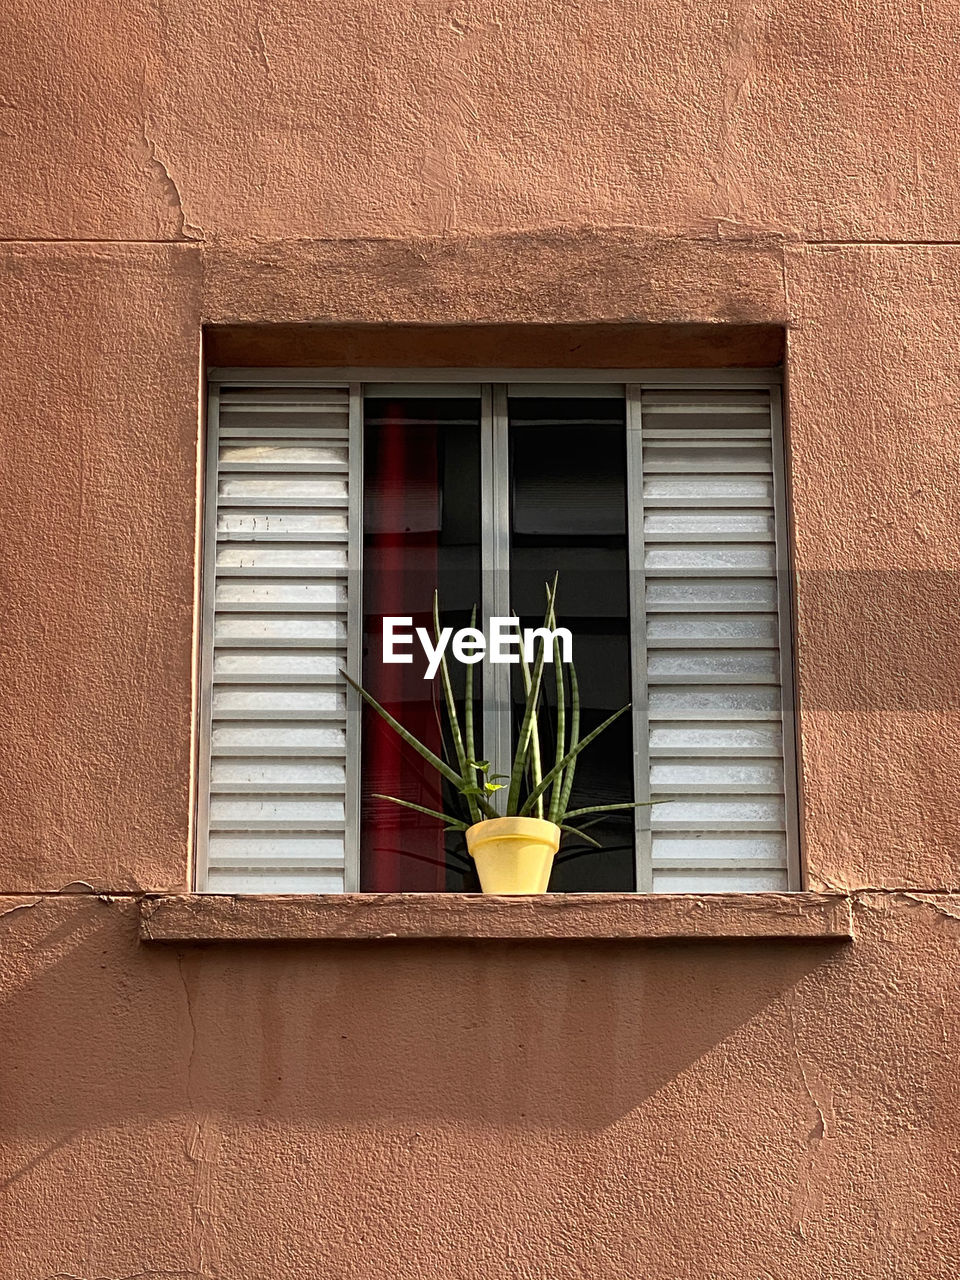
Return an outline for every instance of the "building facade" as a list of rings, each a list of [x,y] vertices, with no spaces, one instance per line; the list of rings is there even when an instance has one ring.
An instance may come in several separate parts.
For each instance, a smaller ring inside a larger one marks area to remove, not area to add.
[[[957,573],[960,484],[956,331],[960,315],[960,171],[956,144],[958,12],[946,1],[787,6],[743,0],[723,10],[678,3],[303,5],[28,6],[14,1],[1,142],[7,185],[2,234],[4,569],[0,879],[3,1272],[10,1280],[317,1277],[779,1280],[953,1278],[957,1271],[960,894]],[[776,892],[553,895],[505,902],[446,893],[292,898],[195,894],[203,746],[202,597],[208,373],[221,369],[302,371],[439,370],[542,371],[545,382],[598,371],[689,371],[719,386],[737,370],[784,391],[783,508],[796,744],[796,874]]]

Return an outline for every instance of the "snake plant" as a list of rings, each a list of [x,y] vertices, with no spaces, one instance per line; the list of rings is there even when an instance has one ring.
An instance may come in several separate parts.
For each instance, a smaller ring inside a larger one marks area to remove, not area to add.
[[[451,760],[444,759],[420,741],[384,708],[371,694],[344,672],[346,680],[375,712],[448,783],[459,798],[461,813],[444,812],[393,796],[374,796],[442,821],[447,828],[462,831],[479,822],[504,816],[531,816],[545,819],[598,848],[599,843],[571,824],[572,820],[607,812],[630,809],[654,802],[626,802],[569,809],[579,755],[629,708],[629,702],[581,738],[580,733],[581,700],[574,663],[561,663],[559,638],[552,638],[555,692],[555,756],[547,768],[541,753],[541,717],[549,712],[543,699],[547,641],[541,634],[532,665],[521,645],[520,662],[526,698],[510,774],[496,774],[490,761],[478,758],[475,745],[472,665],[467,663],[462,712],[458,709],[445,652],[440,660],[439,673],[449,734],[453,749]],[[545,630],[555,630],[557,577],[546,588]],[[438,640],[441,632],[438,597],[435,591],[433,605],[434,633]],[[506,791],[502,813],[493,803]],[[477,610],[474,606],[470,627],[475,626]]]

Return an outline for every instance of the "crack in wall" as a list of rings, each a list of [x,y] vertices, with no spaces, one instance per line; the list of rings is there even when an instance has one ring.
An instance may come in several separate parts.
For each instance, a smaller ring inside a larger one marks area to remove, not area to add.
[[[955,912],[921,894],[908,891],[904,891],[902,895],[905,899],[917,902],[926,908],[932,910],[938,914],[949,918],[960,923],[960,913]]]
[[[38,906],[43,899],[43,895],[36,897],[32,902],[24,903],[19,903],[0,912],[0,920],[19,911],[30,910]]]
[[[187,1100],[191,1110],[195,1110],[192,1085],[196,1054],[198,1033],[192,1005],[192,995],[183,969],[184,959],[183,953],[178,953],[177,960],[178,971],[184,994],[187,1015],[191,1030],[191,1041],[186,1074],[186,1090]]]
[[[820,1100],[811,1083],[811,1076],[801,1051],[795,1012],[792,999],[786,1002],[787,1016],[790,1028],[792,1047],[805,1093],[816,1115],[816,1119],[807,1136],[806,1144],[805,1169],[794,1199],[794,1229],[801,1240],[807,1242],[807,1225],[818,1196],[815,1185],[820,1161],[824,1153],[823,1143],[832,1140],[834,1136],[835,1117],[831,1098],[821,1081],[814,1081],[826,1096],[825,1102]]]
[[[268,80],[273,81],[273,70],[267,50],[259,18],[254,17],[254,28],[256,36],[256,44],[254,48],[255,57],[263,69]]]
[[[193,1130],[185,1144],[185,1154],[195,1170],[191,1212],[197,1252],[196,1268],[190,1275],[206,1275],[208,1259],[213,1258],[214,1275],[218,1273],[215,1228],[215,1211],[214,1174],[219,1143],[219,1137],[208,1119],[199,1109],[193,1086],[198,1040],[198,1029],[193,1007],[193,997],[184,967],[184,954],[178,952],[177,967],[184,994],[187,1015],[190,1027],[190,1045],[186,1069],[185,1089],[188,1106],[193,1122]]]
[[[889,898],[896,898],[915,903],[941,916],[960,923],[960,913],[952,910],[936,900],[938,894],[930,891],[895,889],[880,895],[875,891],[856,890],[850,893],[854,907],[861,906],[867,909],[876,910],[875,906],[870,900],[873,896],[885,896]],[[955,896],[957,891],[950,891],[948,896]]]
[[[953,887],[934,888],[926,889],[901,886],[843,885],[821,879],[816,892],[835,893],[848,897],[853,908],[875,909],[875,904],[870,901],[874,898],[899,899],[918,904],[942,916],[960,923],[960,913],[952,910],[935,900],[940,897],[960,897],[960,889]]]
[[[960,896],[960,886],[917,887],[902,885],[887,886],[852,883],[835,883],[818,877],[818,884],[806,891],[821,894],[834,894],[855,899],[860,897],[879,896],[915,896],[922,900],[938,896]]]
[[[154,175],[161,193],[175,217],[175,240],[196,241],[202,239],[202,231],[187,221],[179,188],[172,176],[167,165],[159,154],[154,140],[148,135],[146,121],[141,123],[141,137],[140,158],[146,170]]]
[[[154,1278],[163,1277],[169,1280],[182,1280],[186,1277],[202,1280],[213,1280],[205,1273],[200,1271],[179,1269],[174,1270],[164,1269],[150,1269],[115,1277],[97,1276],[85,1277],[66,1272],[59,1271],[45,1276],[42,1280],[150,1280]]]

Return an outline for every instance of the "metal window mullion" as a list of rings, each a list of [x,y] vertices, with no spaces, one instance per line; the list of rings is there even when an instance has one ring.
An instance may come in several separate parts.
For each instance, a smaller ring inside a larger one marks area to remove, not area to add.
[[[649,721],[647,667],[643,482],[642,393],[640,385],[627,385],[626,390],[628,564],[629,575],[633,752],[635,801],[650,800]],[[637,892],[651,892],[653,887],[652,864],[652,843],[649,806],[634,809],[636,888]]]
[[[490,618],[510,616],[509,560],[510,556],[509,443],[507,392],[505,385],[483,385],[481,402],[481,509],[482,611],[485,630],[489,636]],[[484,754],[491,762],[491,772],[509,773],[512,753],[511,712],[511,666],[485,661],[483,669],[482,721]]]
[[[363,410],[363,385],[354,382],[349,388],[348,431],[348,540],[346,669],[349,676],[359,683],[362,675],[363,607],[362,570],[364,533],[363,520],[363,455],[364,433]],[[344,839],[344,892],[360,892],[361,739],[362,705],[359,697],[348,696],[346,718],[345,822]]]
[[[781,388],[775,387],[770,390],[770,405],[774,500],[778,628],[781,694],[785,815],[788,867],[788,888],[793,891],[802,889],[800,835],[798,753],[793,661],[792,580],[790,561],[786,480],[786,461]]]
[[[205,458],[204,505],[201,549],[199,711],[194,888],[198,891],[206,890],[208,863],[211,778],[213,679],[216,571],[219,452],[219,414],[220,386],[210,383],[208,391]]]

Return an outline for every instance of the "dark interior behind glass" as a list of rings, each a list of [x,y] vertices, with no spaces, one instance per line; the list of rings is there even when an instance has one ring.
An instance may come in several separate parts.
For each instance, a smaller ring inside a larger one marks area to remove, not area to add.
[[[514,604],[525,626],[542,625],[546,580],[559,573],[558,622],[573,632],[573,652],[582,700],[581,735],[586,733],[631,699],[627,524],[625,410],[622,395],[614,397],[510,397],[509,406],[511,453],[511,585]],[[589,834],[603,846],[599,850],[565,833],[550,884],[551,891],[631,891],[635,888],[634,815],[631,810],[587,819]],[[571,808],[634,800],[631,715],[628,711],[585,750],[577,766]],[[518,726],[523,704],[523,690],[519,675],[514,681],[514,719]],[[555,682],[550,669],[544,684],[549,708],[555,706]],[[543,746],[545,757],[552,759],[555,748],[552,736]],[[541,720],[554,724],[552,713]]]

